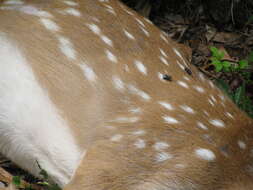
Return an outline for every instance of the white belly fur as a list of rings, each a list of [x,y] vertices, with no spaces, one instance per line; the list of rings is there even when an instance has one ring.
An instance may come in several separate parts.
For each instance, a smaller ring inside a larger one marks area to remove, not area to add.
[[[42,89],[35,77],[31,68],[22,53],[14,43],[8,39],[6,34],[0,33],[0,120],[0,152],[4,155],[8,157],[17,164],[35,175],[38,175],[39,169],[36,160],[61,187],[69,182],[82,156],[80,151],[72,135],[67,123],[60,115],[57,109],[48,96],[46,89]]]

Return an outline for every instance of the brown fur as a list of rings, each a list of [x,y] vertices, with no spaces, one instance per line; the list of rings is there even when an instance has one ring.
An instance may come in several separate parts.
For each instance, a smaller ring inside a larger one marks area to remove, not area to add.
[[[87,154],[84,158],[72,181],[64,190],[101,190],[105,189],[116,190],[144,190],[148,189],[161,190],[249,190],[253,189],[253,181],[252,174],[246,172],[246,167],[253,162],[250,156],[253,140],[252,121],[227,98],[223,102],[221,98],[222,92],[210,84],[208,80],[201,78],[197,70],[188,64],[184,66],[191,70],[191,75],[179,67],[176,63],[177,61],[184,65],[183,61],[172,50],[178,46],[169,39],[169,44],[165,43],[160,37],[161,32],[154,26],[144,21],[138,14],[133,17],[125,12],[118,1],[112,0],[108,4],[112,6],[117,14],[116,17],[105,10],[104,5],[96,0],[80,0],[77,8],[83,15],[79,17],[61,15],[56,11],[68,7],[60,1],[38,0],[28,0],[27,3],[41,8],[54,15],[53,21],[62,28],[57,33],[70,39],[74,46],[77,53],[76,60],[69,60],[59,49],[55,34],[44,28],[37,17],[19,13],[15,11],[2,11],[0,19],[0,31],[8,33],[9,37],[17,42],[28,60],[39,82],[48,92],[50,97],[68,123],[81,149],[87,149]],[[126,90],[122,92],[118,91],[113,87],[111,79],[114,75],[119,76],[125,84],[133,84],[151,96],[151,101],[146,101]],[[170,160],[159,162],[154,161],[155,150],[151,145],[160,141],[168,142],[171,146],[167,149],[174,157]],[[100,27],[103,34],[107,36],[113,41],[114,47],[109,47],[87,28],[86,23],[95,23]],[[197,158],[194,154],[194,150],[199,147],[209,149],[215,153],[216,159],[210,162]],[[93,83],[86,80],[79,66],[83,62],[92,67],[97,75],[97,80]],[[140,73],[133,64],[134,60],[141,60],[148,69],[147,77]],[[169,67],[159,61],[159,48],[163,48],[168,55]],[[212,118],[219,118],[225,123],[226,127],[221,129],[213,126],[207,121]],[[118,63],[112,63],[105,57],[104,49],[110,49],[118,58]],[[126,122],[120,123],[112,120],[121,117],[140,117],[139,121],[132,123]],[[166,124],[162,118],[166,114],[179,120],[180,124]],[[143,21],[151,37],[145,36],[134,17]],[[159,105],[157,101],[165,101],[171,103],[175,110],[171,111],[166,110]],[[172,81],[161,81],[157,76],[158,72],[172,76]],[[137,138],[145,140],[146,148],[139,149],[134,146]],[[189,114],[178,107],[182,105],[187,105],[193,108],[197,113]],[[138,115],[128,112],[131,106],[140,107],[143,112]],[[240,150],[236,142],[240,139],[244,141],[248,147],[244,150]],[[130,40],[121,32],[125,29],[134,35],[136,40]],[[138,129],[146,130],[146,134],[138,137],[131,134]],[[201,130],[196,125],[197,120],[209,127],[208,131]],[[116,134],[124,135],[119,142],[113,142],[109,139]],[[211,94],[217,99],[215,106],[211,106],[207,101]],[[191,88],[195,85],[202,86],[206,92],[202,94]],[[186,89],[176,83],[180,80],[188,84],[190,88]],[[233,114],[234,120],[225,115],[226,110]],[[186,164],[187,168],[176,168],[176,164]],[[112,125],[116,129],[109,130],[104,126]],[[92,17],[97,17],[101,21],[96,23]],[[128,65],[130,71],[126,72],[125,65]],[[187,76],[191,80],[187,81],[182,76]],[[208,133],[209,138],[202,138]]]

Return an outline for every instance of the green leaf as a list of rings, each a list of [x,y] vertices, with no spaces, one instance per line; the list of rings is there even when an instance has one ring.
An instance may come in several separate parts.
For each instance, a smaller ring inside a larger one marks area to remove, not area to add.
[[[39,185],[47,186],[51,185],[47,182],[44,181],[36,183]]]
[[[239,68],[242,69],[246,68],[248,65],[248,61],[246,60],[240,60],[238,64],[239,64]]]
[[[215,65],[215,70],[216,72],[220,72],[222,70],[223,66],[222,64],[219,64]]]
[[[225,53],[226,52],[221,51],[220,50],[217,58],[220,60],[224,57]]]
[[[223,67],[227,68],[231,67],[231,63],[227,61],[223,61],[223,63],[222,61]]]
[[[214,57],[218,57],[219,51],[216,47],[212,46],[210,48],[211,52]]]
[[[213,62],[219,62],[221,61],[216,58],[216,57],[212,57],[209,59]]]
[[[234,96],[234,100],[237,105],[239,105],[240,102],[242,98],[243,94],[243,86],[241,86],[237,88]]]
[[[13,184],[17,186],[15,187],[20,187],[21,183],[21,177],[19,176],[13,176],[12,181]]]

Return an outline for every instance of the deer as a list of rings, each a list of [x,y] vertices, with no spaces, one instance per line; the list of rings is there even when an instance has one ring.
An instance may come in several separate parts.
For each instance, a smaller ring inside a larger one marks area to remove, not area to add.
[[[66,190],[194,190],[253,190],[253,120],[241,110],[219,89],[196,68],[190,64],[190,56],[188,51],[155,26],[152,22],[134,12],[117,0],[1,0],[0,6],[0,152],[19,166],[35,176],[40,176],[40,167],[46,170],[51,179]]]

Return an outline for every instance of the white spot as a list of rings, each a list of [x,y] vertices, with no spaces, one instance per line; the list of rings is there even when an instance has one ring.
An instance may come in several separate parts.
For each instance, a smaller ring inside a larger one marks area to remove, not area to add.
[[[135,19],[141,26],[145,28],[146,26],[145,25],[140,19],[136,18]]]
[[[185,82],[181,81],[177,81],[177,83],[181,86],[185,88],[189,88],[189,87]]]
[[[134,13],[133,12],[126,9],[123,9],[127,12],[126,13],[132,16],[134,16]]]
[[[66,5],[73,6],[78,6],[78,3],[77,3],[73,1],[72,1],[67,0],[63,1]]]
[[[139,89],[132,85],[128,85],[128,90],[129,88],[130,92],[139,96],[145,100],[148,101],[152,98],[147,94],[147,93]]]
[[[174,157],[170,154],[165,152],[162,152],[157,154],[155,159],[156,159],[157,162],[162,162],[173,158]]]
[[[100,19],[96,17],[92,17],[92,20],[96,22],[100,23]]]
[[[1,59],[0,70],[0,111],[1,115],[0,120],[0,140],[0,148],[2,153],[20,166],[34,175],[38,175],[40,171],[37,164],[38,163],[47,171],[48,175],[52,177],[52,180],[62,186],[66,185],[69,181],[79,163],[83,153],[79,148],[66,120],[62,116],[60,112],[49,96],[48,91],[39,82],[29,62],[19,49],[17,44],[5,34],[0,32],[0,55]],[[47,139],[56,139],[53,143]],[[37,59],[45,58],[42,56]]]
[[[159,101],[158,103],[162,106],[168,110],[171,110],[169,111],[173,110],[173,109],[172,105],[168,103],[163,101]]]
[[[17,9],[22,12],[26,14],[32,15],[40,17],[50,18],[54,18],[53,17],[49,12],[43,11],[40,10],[33,6],[29,5],[25,6],[22,6],[18,8]]]
[[[43,24],[45,28],[49,30],[54,32],[59,31],[60,28],[59,27],[55,22],[47,18],[41,18],[40,20],[42,24]]]
[[[81,15],[81,13],[76,9],[72,8],[68,8],[62,11],[68,14],[73,16],[80,17]]]
[[[223,94],[219,94],[220,99],[223,101],[225,101],[225,96]]]
[[[209,85],[213,88],[215,87],[212,81],[209,81]]]
[[[205,77],[200,71],[199,74],[198,74],[200,79],[203,81],[205,81]]]
[[[161,39],[167,43],[168,45],[169,42],[167,38],[167,35],[166,34],[162,32],[160,35]]]
[[[142,109],[140,108],[131,108],[130,107],[129,112],[136,114],[142,113]]]
[[[185,68],[178,60],[176,61],[180,68],[184,71],[185,71]]]
[[[168,143],[164,142],[158,142],[154,144],[153,147],[155,150],[160,151],[166,149],[170,146]]]
[[[204,130],[208,130],[208,127],[201,122],[197,122],[197,126],[202,129]]]
[[[106,8],[114,10],[112,6],[105,4],[107,5],[104,5]]]
[[[200,149],[195,150],[196,155],[200,158],[208,161],[212,161],[215,160],[216,157],[214,153],[210,150],[202,148],[198,148]]]
[[[227,112],[225,114],[229,117],[233,119],[234,119],[234,117],[231,113]]]
[[[144,135],[145,133],[145,131],[143,130],[138,130],[131,133],[134,135]]]
[[[150,19],[144,18],[145,21],[150,24],[153,24],[152,21],[148,20]]]
[[[205,91],[202,87],[198,86],[193,86],[194,89],[200,93],[204,93]]]
[[[212,95],[210,95],[211,98],[213,102],[217,102],[216,98]]]
[[[108,9],[108,8],[105,10],[112,14],[116,16],[116,12],[112,9]]]
[[[118,61],[116,56],[111,52],[108,50],[105,51],[105,52],[108,59],[114,63],[118,63],[116,62]]]
[[[137,140],[134,144],[136,147],[142,149],[140,148],[145,148],[146,145],[144,140],[142,139],[137,139]]]
[[[209,120],[209,124],[210,123],[215,126],[220,128],[224,128],[225,126],[224,122],[218,119],[212,119],[214,120]]]
[[[173,48],[173,50],[176,54],[177,55],[183,60],[184,60],[184,59],[179,51],[175,48]]]
[[[124,33],[127,37],[128,38],[132,40],[135,40],[135,37],[130,33],[124,29],[124,31],[123,29]]]
[[[58,36],[58,38],[60,45],[59,47],[60,49],[63,53],[64,54],[70,59],[75,59],[76,57],[76,53],[74,49],[73,45],[70,41],[70,40],[64,37],[60,36]]]
[[[245,142],[244,142],[240,140],[238,142],[238,146],[242,149],[246,149],[246,145]]]
[[[147,70],[143,63],[140,61],[134,61],[134,63],[137,68],[142,74],[147,75]]]
[[[203,113],[207,116],[209,117],[211,115],[206,111],[204,109]]]
[[[167,58],[168,57],[164,50],[160,48],[159,47],[160,52],[162,55],[163,56]]]
[[[119,117],[114,120],[111,120],[115,122],[126,123],[134,123],[138,121],[140,119],[137,117]]]
[[[87,79],[88,80],[93,82],[96,81],[97,76],[96,75],[91,67],[90,67],[85,64],[81,64],[79,65],[82,70],[83,70],[84,74],[84,75]]]
[[[115,88],[121,91],[123,91],[125,88],[123,81],[117,76],[113,76],[112,78],[114,86],[115,86]]]
[[[103,35],[101,36],[100,36],[103,41],[108,45],[112,47],[113,47],[113,43],[112,40],[107,37],[108,36]]]
[[[162,82],[166,82],[164,80],[163,74],[159,72],[157,73],[158,75],[158,77]]]
[[[191,81],[190,80],[187,76],[183,76],[183,79],[187,81]]]
[[[99,27],[95,24],[86,24],[87,27],[93,32],[98,35],[102,32],[101,31]]]
[[[159,58],[165,65],[169,65],[168,61],[163,57],[161,55]]]
[[[118,142],[122,139],[123,135],[119,134],[117,134],[113,136],[109,139],[114,142]]]
[[[210,98],[209,100],[208,98],[208,102],[213,106],[215,106],[215,105]]]
[[[186,105],[181,105],[180,108],[184,110],[186,112],[193,114],[195,114],[195,111],[190,107]]]
[[[171,124],[177,124],[180,122],[178,120],[172,117],[168,116],[163,116],[163,120],[164,119],[166,123]]]
[[[149,32],[144,28],[140,27],[144,34],[148,37],[150,36]]]
[[[4,3],[2,4],[9,5],[20,5],[24,4],[24,2],[20,0],[7,0],[9,1],[4,1]]]

